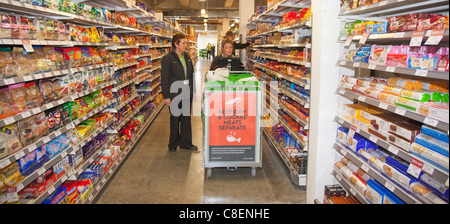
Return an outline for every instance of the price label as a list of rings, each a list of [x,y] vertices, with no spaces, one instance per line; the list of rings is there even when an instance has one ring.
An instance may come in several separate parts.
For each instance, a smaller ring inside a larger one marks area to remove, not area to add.
[[[340,65],[345,66],[347,62],[344,60],[342,61],[340,61]]]
[[[423,40],[424,32],[425,31],[414,31],[413,33],[413,37],[412,37],[410,42],[410,46],[421,46]]]
[[[346,47],[350,46],[353,39],[353,36],[347,36],[346,42],[345,42],[344,46]]]
[[[3,80],[6,85],[9,85],[14,83],[14,79],[12,78],[8,78],[10,79],[5,79]]]
[[[415,158],[413,158],[408,168],[407,172],[413,176],[413,177],[418,178],[421,172],[424,165],[425,164],[421,161]]]
[[[406,112],[407,111],[401,108],[396,108],[395,113],[399,114],[400,115],[404,116]]]
[[[403,38],[405,33],[406,32],[397,32],[396,34],[395,32],[394,38]]]
[[[375,70],[376,69],[376,65],[374,64],[369,64],[368,69]]]
[[[389,191],[394,192],[396,188],[395,187],[395,186],[388,182],[387,183],[386,181],[385,186]]]
[[[346,156],[347,152],[345,149],[341,149],[341,154],[344,156]]]
[[[7,125],[11,124],[15,122],[15,119],[12,117],[11,117],[4,119],[5,126],[6,125]]]
[[[434,171],[434,168],[427,164],[424,164],[423,168],[421,169],[431,175],[433,175]]]
[[[22,40],[22,42],[23,46],[27,53],[28,52],[34,52],[34,50],[30,41],[31,40],[27,40],[26,39]]]
[[[352,139],[354,136],[355,132],[357,128],[356,127],[352,125],[348,132],[347,136],[351,137]]]
[[[352,195],[356,195],[356,190],[354,188],[350,188],[350,192]]]
[[[361,38],[359,42],[361,44],[365,44],[370,34],[368,33],[364,33]]]
[[[393,146],[390,146],[387,148],[388,150],[389,151],[395,155],[397,155],[399,151],[398,150],[397,148]]]
[[[366,97],[361,95],[358,97],[358,100],[364,102],[366,99]]]
[[[48,190],[48,191],[50,194],[54,192],[55,191],[55,187],[53,186],[51,186]]]
[[[444,29],[440,29],[436,30],[432,30],[430,36],[426,42],[425,41],[425,45],[438,45],[443,38],[445,31]]]
[[[41,175],[45,173],[46,171],[45,167],[40,168],[37,172],[39,176],[40,175]]]
[[[369,171],[369,167],[365,164],[362,164],[361,169],[365,171],[367,173]]]
[[[416,76],[426,77],[428,73],[428,70],[421,69],[417,69],[415,73]]]
[[[371,135],[369,139],[370,139],[370,141],[374,142],[372,143],[377,143],[378,138],[372,135]]]
[[[435,127],[437,126],[439,122],[437,120],[427,117],[424,119],[424,123],[429,125]]]
[[[13,45],[14,43],[12,39],[3,39],[3,44],[8,45]]]
[[[380,103],[379,106],[379,108],[386,110],[388,108],[388,104],[384,103]]]
[[[342,179],[340,175],[336,175],[336,179],[340,182],[342,181]]]
[[[360,67],[360,63],[359,62],[355,62],[354,64],[353,62],[353,67]]]
[[[17,187],[7,187],[6,191],[7,195],[7,200],[10,204],[11,203],[19,201],[18,195],[18,191]]]
[[[386,68],[386,72],[393,72],[391,73],[395,72],[396,67],[391,66],[387,66]]]
[[[25,76],[23,76],[24,81],[30,81],[34,79],[29,75]]]
[[[47,136],[43,138],[43,142],[46,143],[50,142],[51,140],[49,136]]]
[[[19,152],[15,155],[16,160],[18,160],[26,155],[25,154],[23,151],[21,151]]]

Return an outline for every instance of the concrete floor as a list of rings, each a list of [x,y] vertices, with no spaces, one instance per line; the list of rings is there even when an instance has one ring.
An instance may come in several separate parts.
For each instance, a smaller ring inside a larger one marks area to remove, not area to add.
[[[200,116],[195,116],[200,110],[200,98],[194,104],[194,115],[192,119],[193,137],[193,144],[199,147],[199,152],[193,152],[179,149],[175,153],[169,152],[167,147],[169,135],[169,109],[165,107],[145,134],[106,188],[97,201],[98,204],[302,204],[306,203],[305,191],[292,183],[286,170],[281,161],[263,139],[262,168],[258,169],[255,177],[251,176],[250,168],[239,168],[232,173],[225,168],[214,168],[211,178],[207,178],[206,173],[202,166],[202,124]],[[195,68],[196,83],[201,83],[203,76],[208,70],[212,60],[200,59]],[[201,89],[199,84],[197,90],[199,97]]]

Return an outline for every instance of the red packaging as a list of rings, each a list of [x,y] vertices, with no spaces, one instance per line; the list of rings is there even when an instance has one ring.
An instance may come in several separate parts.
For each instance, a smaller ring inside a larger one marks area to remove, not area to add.
[[[423,19],[418,20],[417,29],[419,31],[435,29],[444,29],[448,28],[447,25],[446,20],[446,16],[438,16],[440,17],[435,17]]]

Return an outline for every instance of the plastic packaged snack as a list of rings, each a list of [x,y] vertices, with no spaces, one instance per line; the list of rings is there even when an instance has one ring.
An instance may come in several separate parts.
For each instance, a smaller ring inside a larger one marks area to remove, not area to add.
[[[30,39],[29,37],[30,29],[28,19],[24,16],[18,16],[19,21],[17,22],[20,22],[19,28],[20,26],[19,33],[19,38],[22,39]]]
[[[44,39],[47,40],[53,40],[54,28],[54,24],[52,20],[50,19],[44,19],[45,23],[45,28]]]
[[[39,81],[39,85],[40,91],[43,97],[44,101],[44,103],[47,103],[52,102],[56,100],[56,97],[54,93],[52,88],[52,84],[49,79],[42,79],[40,80]]]
[[[34,152],[33,152],[24,156],[17,161],[20,171],[22,175],[27,176],[33,172],[37,168],[34,166],[36,163],[36,156]]]
[[[3,138],[6,148],[6,152],[7,150],[8,154],[13,154],[17,152],[23,148],[18,135],[18,131],[17,124],[15,123],[2,127],[0,130],[0,134],[2,134],[4,139]]]
[[[10,102],[10,95],[9,91],[7,87],[0,89],[0,119],[2,119],[7,118],[16,114],[16,110]]]
[[[1,177],[4,184],[11,187],[15,186],[19,183],[24,179],[24,176],[20,173],[20,169],[17,163],[18,162],[14,162],[12,163],[6,167],[0,170],[0,177]]]
[[[9,155],[9,153],[7,149],[5,137],[3,132],[0,132],[0,159],[1,159]]]
[[[33,131],[33,136],[35,141],[49,134],[49,129],[47,123],[47,119],[44,112],[42,112],[33,116],[32,115],[33,121],[32,125]]]
[[[44,100],[43,100],[41,92],[40,93],[39,89],[34,81],[28,83],[26,83],[24,87],[25,87],[25,91],[26,95],[25,96],[28,109],[36,108],[41,106]]]
[[[0,15],[1,20],[0,21],[0,38],[11,38],[11,22],[10,17],[8,13],[5,13],[1,12]]]
[[[28,108],[26,102],[25,90],[24,83],[20,83],[18,84],[14,84],[9,86],[9,90],[11,103],[12,105],[15,109],[17,114],[25,111],[29,109]]]
[[[19,39],[20,35],[20,22],[18,16],[14,14],[10,14],[11,33],[11,38],[14,39]]]

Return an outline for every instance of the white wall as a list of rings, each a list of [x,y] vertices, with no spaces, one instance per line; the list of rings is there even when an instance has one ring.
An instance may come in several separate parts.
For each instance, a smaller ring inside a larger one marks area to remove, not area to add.
[[[217,51],[217,44],[218,40],[217,39],[217,35],[215,34],[213,35],[199,35],[198,38],[198,49],[205,49],[208,44],[208,43],[213,44],[216,46],[216,53]]]
[[[339,80],[339,68],[335,65],[338,60],[340,52],[340,45],[336,43],[341,25],[339,20],[337,19],[339,11],[339,1],[330,0],[311,1],[312,5],[312,45],[311,68],[311,91],[309,140],[308,157],[307,186],[307,194],[306,199],[308,204],[312,204],[315,199],[322,200],[324,193],[324,186],[335,183],[334,177],[331,174],[336,154],[335,150],[332,148],[335,140],[337,124],[333,121],[338,108],[338,97],[334,94]]]

